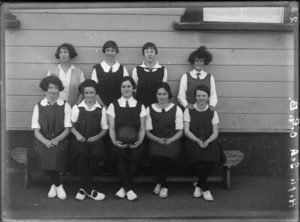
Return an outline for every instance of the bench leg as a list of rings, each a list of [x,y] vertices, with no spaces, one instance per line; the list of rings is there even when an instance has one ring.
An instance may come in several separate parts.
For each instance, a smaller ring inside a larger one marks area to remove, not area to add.
[[[230,167],[226,166],[223,166],[223,181],[226,189],[229,190],[230,190]]]
[[[24,174],[24,188],[27,189],[28,189],[30,181],[30,179],[29,170],[27,165],[25,165],[24,169],[25,167]]]

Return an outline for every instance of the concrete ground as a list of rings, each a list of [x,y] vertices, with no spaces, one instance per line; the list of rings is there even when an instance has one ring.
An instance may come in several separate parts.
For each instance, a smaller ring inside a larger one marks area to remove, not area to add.
[[[231,190],[226,190],[221,183],[215,182],[210,183],[211,191],[215,199],[215,202],[208,202],[201,198],[197,199],[192,197],[193,189],[191,182],[176,182],[170,183],[169,190],[169,198],[165,199],[161,199],[152,193],[154,186],[151,182],[143,183],[135,183],[135,191],[138,195],[138,201],[131,202],[126,199],[117,199],[114,194],[119,188],[118,183],[95,183],[95,188],[107,195],[105,201],[95,201],[89,198],[82,201],[77,201],[75,197],[78,187],[78,182],[74,181],[65,182],[64,186],[68,196],[67,200],[49,199],[46,196],[50,187],[47,181],[39,181],[34,183],[27,189],[23,188],[23,173],[11,173],[4,184],[2,182],[2,221],[9,221],[125,221],[241,221],[298,221],[298,210],[299,204],[295,207],[289,207],[290,193],[288,190],[292,188],[289,177],[232,176]]]

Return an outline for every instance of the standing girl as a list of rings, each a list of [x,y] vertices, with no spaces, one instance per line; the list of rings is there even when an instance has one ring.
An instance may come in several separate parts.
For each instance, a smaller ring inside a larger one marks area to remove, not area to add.
[[[116,194],[120,198],[125,198],[127,195],[127,199],[132,201],[136,199],[137,196],[133,189],[132,183],[139,170],[141,163],[142,149],[141,145],[145,136],[145,119],[147,114],[144,106],[133,98],[133,91],[137,88],[134,81],[131,77],[125,76],[121,82],[121,92],[122,96],[116,101],[110,104],[107,111],[109,124],[109,133],[112,143],[113,143],[112,150],[113,161],[116,167],[118,175],[121,181],[122,186]],[[125,126],[129,126],[134,128],[133,130],[137,132],[137,138],[130,144],[123,143],[120,139],[121,135],[117,132]]]
[[[193,109],[196,101],[195,99],[194,92],[197,86],[201,84],[205,85],[209,88],[210,94],[209,106],[211,111],[215,110],[217,103],[217,96],[214,77],[210,74],[204,71],[204,65],[208,65],[212,60],[213,57],[211,53],[207,50],[205,46],[201,46],[201,47],[191,53],[188,60],[193,66],[193,70],[189,72],[182,75],[180,82],[178,97],[179,102],[184,108],[188,108]]]
[[[47,76],[54,75],[58,76],[62,82],[64,87],[64,91],[60,92],[60,97],[66,101],[72,106],[81,102],[83,98],[82,94],[79,93],[78,88],[79,84],[85,80],[83,71],[71,64],[71,60],[78,55],[74,47],[70,44],[64,43],[58,47],[56,52],[55,57],[60,60],[60,64],[56,68],[52,68],[48,71]]]
[[[97,100],[102,106],[107,107],[114,101],[120,98],[121,94],[119,90],[121,85],[121,81],[123,76],[129,76],[127,69],[116,60],[117,55],[119,52],[118,46],[117,46],[116,42],[110,40],[106,42],[103,46],[102,51],[104,55],[104,60],[100,64],[96,64],[93,68],[93,71],[91,77],[97,84],[98,82],[98,87],[99,95],[97,96]]]
[[[147,42],[143,47],[142,50],[145,60],[142,65],[138,66],[134,68],[132,73],[132,77],[137,85],[136,99],[147,107],[152,104],[157,102],[156,97],[156,86],[162,82],[167,82],[167,69],[159,64],[156,60],[156,56],[158,52],[157,48],[155,44],[151,42]]]

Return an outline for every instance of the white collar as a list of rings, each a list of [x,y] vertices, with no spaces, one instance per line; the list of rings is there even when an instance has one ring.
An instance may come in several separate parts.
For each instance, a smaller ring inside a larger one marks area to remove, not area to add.
[[[74,69],[75,67],[72,63],[69,69]],[[58,64],[57,68],[62,69],[62,68],[61,64]]]
[[[153,109],[157,112],[161,112],[162,110],[162,108],[159,108],[156,104],[158,103],[155,103],[151,105]],[[169,111],[175,104],[174,103],[170,103],[168,107],[165,108],[165,111]]]
[[[163,67],[157,62],[156,62],[152,69],[155,69]],[[148,68],[145,63],[144,61],[141,66],[140,64],[140,66],[144,68]]]
[[[78,104],[78,107],[84,107],[85,109],[89,109],[89,108],[86,104],[84,99],[82,102]],[[102,108],[100,104],[96,101],[96,102],[92,107],[91,109],[98,108]]]
[[[120,102],[124,102],[128,101],[129,103],[134,101],[136,100],[132,97],[130,97],[127,101],[122,95],[121,98],[119,100]]]
[[[46,106],[49,105],[47,98],[45,97],[40,103],[42,106]],[[59,99],[55,102],[60,106],[62,106],[64,104],[64,100],[60,98],[57,98]]]
[[[197,74],[195,73],[200,73],[200,75],[203,75],[207,73],[202,69],[200,72],[194,69],[193,68],[192,73]]]
[[[108,65],[106,61],[104,59],[101,63],[101,65],[105,72],[109,72],[109,71],[112,66],[112,71],[115,72],[119,69],[120,65],[121,64],[117,61],[115,62],[113,66]]]
[[[201,112],[205,111],[209,108],[208,103],[206,106],[204,110],[199,110],[197,107],[196,103],[195,102],[194,106],[196,110]]]

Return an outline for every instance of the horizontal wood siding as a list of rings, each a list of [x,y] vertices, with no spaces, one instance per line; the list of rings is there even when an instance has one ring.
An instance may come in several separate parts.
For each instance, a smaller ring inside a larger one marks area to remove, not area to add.
[[[191,67],[187,60],[190,53],[199,46],[204,45],[213,53],[213,61],[204,69],[214,75],[216,82],[216,87],[219,100],[217,107],[220,119],[220,131],[259,132],[287,131],[290,129],[289,118],[289,97],[293,97],[294,87],[294,35],[290,32],[265,32],[255,31],[251,32],[235,31],[178,31],[173,29],[173,22],[179,22],[181,15],[185,12],[184,8],[152,8],[108,9],[93,9],[11,10],[21,22],[21,27],[15,30],[7,29],[5,33],[6,97],[6,129],[30,129],[32,112],[34,105],[45,96],[38,86],[40,79],[44,77],[50,67],[55,67],[58,61],[54,56],[57,46],[64,42],[72,43],[76,48],[78,55],[72,62],[84,71],[86,79],[91,77],[92,66],[102,60],[102,45],[109,39],[116,41],[119,47],[118,61],[125,65],[129,72],[143,61],[141,48],[144,43],[150,41],[155,43],[158,47],[158,61],[168,69],[168,79],[172,89],[174,102],[178,93],[179,81],[183,73],[190,71]]]

